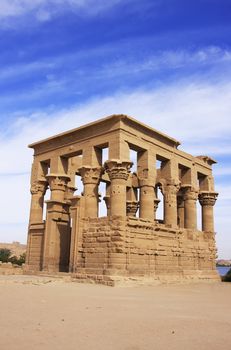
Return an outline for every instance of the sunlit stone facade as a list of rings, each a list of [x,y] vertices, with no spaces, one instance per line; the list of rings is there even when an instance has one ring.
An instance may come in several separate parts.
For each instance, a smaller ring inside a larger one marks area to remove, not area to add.
[[[28,272],[43,271],[48,273],[67,272],[78,278],[91,278],[97,280],[112,280],[117,278],[146,277],[153,279],[217,279],[215,264],[216,253],[213,210],[218,194],[215,192],[211,166],[216,162],[207,156],[193,156],[178,149],[180,142],[125,115],[114,115],[97,121],[28,146],[34,149],[34,158],[31,177],[31,205],[26,268]],[[198,225],[197,215],[200,209],[202,224]],[[81,180],[82,192],[77,188]],[[101,212],[99,217],[99,205]],[[161,216],[160,207],[163,212]]]

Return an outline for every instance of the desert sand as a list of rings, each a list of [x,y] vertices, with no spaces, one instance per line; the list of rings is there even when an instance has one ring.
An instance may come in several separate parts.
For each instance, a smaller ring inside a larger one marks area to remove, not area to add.
[[[231,349],[231,305],[230,301],[231,289],[231,283],[206,283],[182,284],[147,286],[113,287],[90,284],[84,284],[53,279],[48,277],[22,276],[0,276],[0,348],[12,350],[43,349],[70,350],[95,349],[119,350],[172,349],[215,350]]]

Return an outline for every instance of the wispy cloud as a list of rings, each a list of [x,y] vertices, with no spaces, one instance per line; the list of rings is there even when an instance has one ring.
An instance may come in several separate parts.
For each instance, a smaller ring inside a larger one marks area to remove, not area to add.
[[[167,84],[171,90],[171,80],[174,86],[176,80],[180,81],[177,85],[182,85],[182,79],[186,79],[183,85],[187,88],[186,93],[190,88],[189,95],[194,91],[194,100],[196,105],[196,97],[203,98],[205,102],[208,94],[208,100],[204,108],[208,108],[210,96],[212,92],[215,98],[216,92],[207,90],[216,86],[223,89],[225,85],[224,102],[228,97],[228,84],[218,84],[218,80],[229,81],[231,74],[231,50],[213,46],[207,47],[196,50],[171,50],[159,51],[154,54],[146,55],[145,59],[137,56],[135,60],[133,55],[125,54],[122,59],[113,57],[116,51],[120,52],[116,44],[113,50],[110,44],[99,46],[95,49],[82,50],[34,61],[27,63],[6,65],[0,69],[0,87],[2,91],[0,99],[0,108],[2,115],[13,107],[19,109],[24,108],[32,102],[39,108],[40,103],[49,105],[51,101],[57,101],[57,103],[66,98],[73,101],[83,100],[99,93],[103,90],[112,95],[118,90],[123,91],[132,91],[134,85],[140,86],[141,92],[148,89],[153,92],[155,87]],[[219,114],[224,105],[214,106]],[[183,106],[186,119],[187,119],[186,106]],[[103,59],[107,55],[107,64]],[[167,91],[164,87],[158,91]],[[181,102],[187,105],[187,99]],[[89,55],[91,59],[91,65],[88,61]],[[182,94],[180,90],[178,100]],[[143,90],[142,85],[147,86]],[[97,66],[93,62],[98,62]],[[16,88],[20,84],[20,89]],[[222,99],[222,94],[218,94]]]
[[[101,12],[106,11],[124,0],[112,0],[108,1],[100,0],[32,0],[1,0],[0,11],[0,18],[5,19],[20,17],[30,14],[39,21],[45,21],[50,20],[53,16],[57,16],[63,12],[69,11],[73,11],[78,14],[83,13],[89,15],[95,15]]]
[[[67,69],[75,73],[79,72],[78,68],[81,63],[85,62],[89,56],[99,59],[105,57],[106,54],[109,59],[106,63],[99,64],[95,73],[103,77],[117,76],[141,73],[145,71],[151,71],[155,72],[167,69],[186,68],[194,67],[195,70],[198,67],[218,66],[231,63],[231,50],[222,48],[217,46],[210,46],[195,50],[183,50],[185,49],[157,51],[153,54],[146,55],[145,58],[137,56],[135,57],[126,53],[123,57],[118,58],[118,53],[115,59],[113,52],[120,50],[123,51],[123,47],[128,43],[113,43],[113,50],[110,44],[91,49],[79,50],[71,53],[63,53],[47,59],[38,60],[26,63],[8,65],[0,70],[0,80],[20,76],[22,76],[26,73],[31,73],[39,71],[57,70],[63,69],[64,63]],[[89,70],[88,64],[87,69]]]
[[[180,81],[166,87],[162,86],[151,90],[142,89],[115,94],[107,97],[94,99],[83,104],[59,111],[57,110],[48,113],[39,111],[30,115],[26,114],[18,116],[17,121],[10,125],[10,129],[2,131],[0,135],[0,158],[3,159],[5,155],[9,155],[10,162],[1,162],[0,173],[11,173],[29,170],[30,154],[26,147],[28,143],[51,135],[81,125],[83,118],[86,122],[115,113],[124,113],[132,116],[182,141],[184,149],[194,154],[208,153],[212,156],[219,154],[231,154],[230,142],[231,132],[230,116],[231,104],[231,84],[227,82],[222,82],[212,85],[204,83]],[[21,150],[20,154],[14,152],[19,149]],[[49,118],[49,124],[46,123]]]

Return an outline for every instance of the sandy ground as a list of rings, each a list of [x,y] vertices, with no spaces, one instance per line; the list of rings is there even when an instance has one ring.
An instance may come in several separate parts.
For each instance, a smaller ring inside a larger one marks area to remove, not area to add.
[[[163,350],[170,349],[201,350],[205,349],[216,350],[231,349],[231,283],[225,283],[143,286],[123,287],[108,287],[99,285],[83,284],[72,282],[56,281],[49,278],[41,278],[25,276],[0,276],[0,349],[19,350],[35,349],[68,350],[97,349],[139,350],[152,349]]]

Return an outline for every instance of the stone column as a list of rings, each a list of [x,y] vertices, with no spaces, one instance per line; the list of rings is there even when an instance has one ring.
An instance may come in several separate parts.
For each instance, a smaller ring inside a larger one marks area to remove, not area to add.
[[[178,224],[180,228],[184,228],[185,224],[184,223],[184,198],[182,194],[181,194],[177,196],[177,203],[178,219]]]
[[[98,203],[99,201],[98,186],[102,172],[102,167],[83,166],[83,167],[79,169],[82,179],[84,185],[84,189],[83,194],[84,192],[85,206],[85,212],[84,216],[87,217],[98,217]]]
[[[132,180],[130,186],[132,187],[128,187],[127,190],[127,216],[131,216],[135,217],[139,206],[137,199],[137,188],[133,187],[132,184]]]
[[[69,184],[67,184],[64,198],[65,198],[65,200],[69,201],[73,198],[74,194],[74,193],[77,189],[77,188]]]
[[[138,211],[138,206],[139,206],[137,201],[127,201],[126,207],[127,209],[127,216],[131,216],[135,217],[136,215],[137,209]]]
[[[156,214],[158,207],[158,206],[160,202],[161,201],[157,198],[155,198],[154,201],[154,220],[156,220]]]
[[[51,192],[51,199],[47,201],[47,215],[45,235],[44,255],[43,262],[43,269],[46,271],[68,271],[70,247],[70,221],[69,210],[70,204],[65,200],[65,196],[67,184],[70,180],[70,177],[65,174],[59,173],[52,173],[46,176],[48,181]]]
[[[138,177],[140,189],[140,208],[139,215],[140,213],[140,218],[144,218],[154,222],[154,205],[155,193],[154,189],[156,180],[156,166],[155,168],[156,160],[156,155],[150,150],[147,150],[138,152],[137,165]]]
[[[199,201],[202,207],[202,230],[205,231],[210,232],[214,232],[214,223],[213,206],[214,206],[217,199],[218,193],[214,192],[201,192],[199,195]]]
[[[184,224],[185,228],[195,230],[197,230],[197,213],[196,202],[198,198],[198,191],[193,188],[190,186],[184,188]]]
[[[154,219],[154,202],[155,196],[154,187],[154,183],[151,183],[150,180],[142,179],[144,180],[139,180],[140,190],[140,218],[144,218],[153,221]]]
[[[117,215],[120,216],[126,216],[126,185],[129,174],[129,170],[133,162],[128,161],[116,160],[109,160],[105,162],[105,167],[108,174],[111,182],[110,191],[110,212],[111,216]]]
[[[78,247],[81,242],[79,242],[79,221],[80,201],[80,196],[73,196],[70,200],[71,204],[70,211],[70,215],[72,220],[70,249],[69,271],[69,272],[73,272],[75,267],[77,263],[78,253]]]
[[[34,271],[39,271],[42,267],[43,246],[44,242],[44,238],[45,224],[43,220],[43,215],[44,197],[47,187],[48,183],[44,178],[39,180],[35,180],[32,182],[31,191],[32,198],[31,199],[30,218],[29,222],[28,235],[27,248],[26,261],[26,265],[25,269],[29,271],[29,270]]]
[[[164,198],[164,222],[167,226],[175,228],[177,227],[177,193],[179,189],[179,185],[173,182],[171,183],[166,184],[162,187],[162,191]]]
[[[64,174],[54,173],[52,173],[46,176],[46,177],[49,183],[49,185],[51,192],[51,196],[50,200],[53,201],[64,201],[67,184],[70,180],[70,178],[68,175]]]
[[[30,223],[35,223],[44,221],[43,220],[43,213],[44,197],[48,184],[46,180],[38,180],[34,182],[33,183],[31,187],[31,193],[32,197],[31,200],[30,219]]]
[[[103,201],[104,199],[105,203],[107,210],[107,216],[110,216],[110,184],[108,183],[106,183],[106,193],[104,197],[103,196]]]

